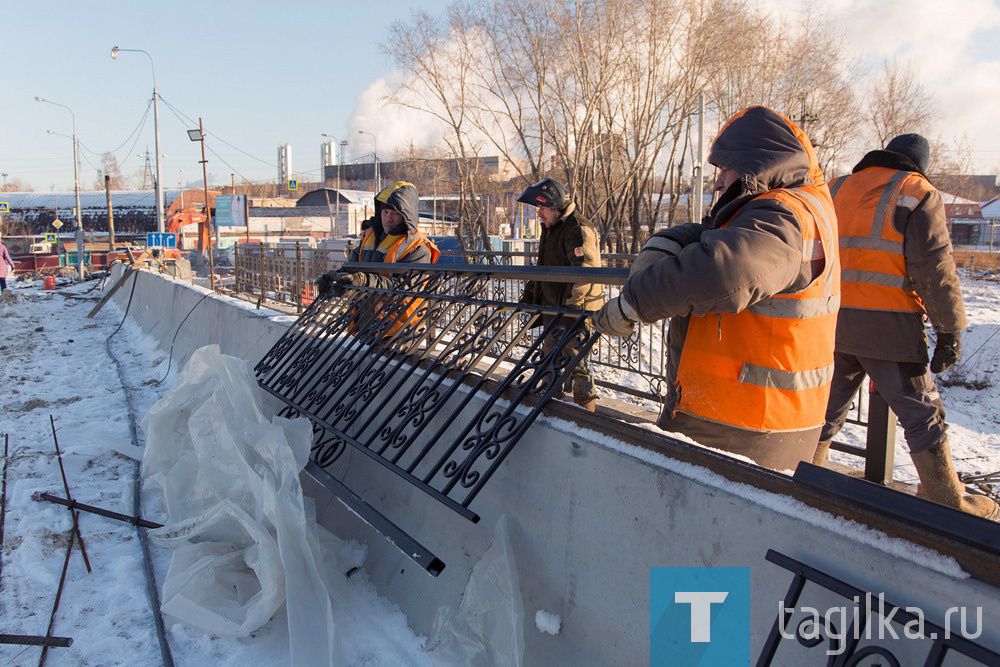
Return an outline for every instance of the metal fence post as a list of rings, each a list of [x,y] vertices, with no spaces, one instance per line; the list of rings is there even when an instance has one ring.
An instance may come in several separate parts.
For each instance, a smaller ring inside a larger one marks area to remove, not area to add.
[[[234,284],[234,291],[238,293],[240,290],[240,265],[239,244],[237,241],[233,247]]]
[[[865,479],[880,484],[887,485],[893,480],[896,422],[895,416],[884,399],[878,392],[874,384],[870,382],[869,389],[868,426],[866,436],[866,446]]]
[[[265,245],[263,241],[260,245],[259,270],[260,274],[260,289],[261,291],[257,303],[257,308],[259,309],[265,297],[266,290],[265,269]]]
[[[299,313],[302,311],[302,292],[303,288],[302,281],[302,266],[301,245],[300,241],[296,241],[296,270],[295,287],[296,295],[295,299],[296,305],[296,312]]]

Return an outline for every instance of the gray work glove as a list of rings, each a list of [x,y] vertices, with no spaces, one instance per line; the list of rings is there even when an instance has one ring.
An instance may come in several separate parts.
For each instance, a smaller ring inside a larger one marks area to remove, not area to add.
[[[344,287],[348,285],[361,286],[367,285],[367,275],[364,273],[348,273],[342,270],[331,270],[321,276],[315,281],[320,295],[324,295],[328,293],[335,297],[339,297],[343,295]]]
[[[644,244],[633,262],[628,276],[631,277],[643,269],[655,263],[666,256],[673,256],[680,253],[682,246],[677,241],[661,236],[653,236]]]
[[[937,333],[937,340],[930,364],[930,369],[932,373],[937,374],[941,373],[954,365],[960,357],[961,353],[961,331],[953,333]]]
[[[632,335],[634,328],[634,321],[626,316],[626,310],[632,311],[631,307],[626,303],[622,297],[615,297],[610,300],[599,310],[592,317],[593,328],[600,333],[611,336],[626,337]]]

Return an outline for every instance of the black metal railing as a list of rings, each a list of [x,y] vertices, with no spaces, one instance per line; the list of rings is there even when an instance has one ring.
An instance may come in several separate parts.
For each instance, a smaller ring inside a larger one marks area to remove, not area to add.
[[[577,362],[587,354],[597,337],[585,324],[588,314],[578,310],[529,306],[494,298],[490,291],[492,273],[477,269],[440,270],[432,265],[383,265],[349,264],[347,268],[392,273],[389,287],[349,287],[341,298],[321,294],[254,368],[260,385],[287,405],[285,414],[307,416],[313,423],[315,437],[310,458],[318,468],[327,469],[349,448],[361,453],[471,521],[479,520],[469,506],[537,416],[547,400],[563,388]],[[414,542],[372,507],[355,505],[354,510],[372,519],[397,544]],[[408,553],[434,575],[444,564],[417,544]]]
[[[637,326],[634,334],[627,338],[600,337],[592,347],[589,360],[597,386],[602,389],[602,394],[633,404],[651,414],[657,412],[667,391],[667,319],[654,323]],[[345,263],[342,251],[307,248],[301,244],[273,247],[262,244],[245,244],[236,254],[236,288],[244,294],[256,294],[258,298],[293,304],[299,312],[315,299],[314,279],[329,270],[338,268]],[[517,302],[526,280],[570,281],[572,276],[603,284],[606,298],[617,296],[634,256],[626,254],[602,256],[605,264],[612,268],[579,270],[566,267],[537,267],[532,265],[534,254],[522,252],[448,251],[445,256],[464,257],[470,264],[439,263],[428,271],[477,271],[489,265],[483,294],[498,302]],[[866,479],[882,483],[892,481],[895,421],[884,402],[876,397],[871,407],[867,391],[860,391],[847,421],[867,429],[866,448],[834,441],[833,449],[865,459]],[[530,332],[514,342],[504,332],[497,345],[513,344],[526,351],[534,342],[534,332]],[[873,426],[869,424],[869,413],[874,416]],[[379,271],[386,271],[385,265],[379,265]]]

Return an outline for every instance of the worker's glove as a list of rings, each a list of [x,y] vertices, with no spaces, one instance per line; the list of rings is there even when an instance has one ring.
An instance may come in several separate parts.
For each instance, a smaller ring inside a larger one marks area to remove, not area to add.
[[[676,241],[662,236],[656,235],[647,240],[634,260],[630,269],[629,276],[630,277],[665,257],[679,254],[683,247]]]
[[[536,282],[530,281],[525,284],[524,289],[519,299],[518,303],[529,305],[539,305],[539,304],[536,294]]]
[[[932,373],[937,374],[941,373],[954,365],[960,357],[961,353],[961,332],[953,333],[937,333],[937,340],[930,365],[930,369]]]
[[[632,310],[622,297],[615,297],[610,300],[592,316],[592,324],[594,329],[599,332],[610,336],[627,337],[633,333],[635,322],[626,315],[625,309]]]
[[[348,285],[359,286],[367,285],[367,274],[363,273],[350,273],[340,270],[331,270],[321,276],[315,281],[320,294],[324,295],[328,293],[335,297],[339,297],[343,295],[344,287]]]

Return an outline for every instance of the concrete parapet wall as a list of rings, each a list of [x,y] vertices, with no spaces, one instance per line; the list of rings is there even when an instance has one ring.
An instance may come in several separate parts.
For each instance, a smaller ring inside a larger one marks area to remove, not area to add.
[[[524,605],[525,665],[637,665],[649,660],[649,567],[750,567],[753,607],[750,623],[755,656],[764,643],[793,575],[763,559],[771,548],[899,605],[919,607],[929,620],[941,624],[949,606],[982,607],[981,635],[974,641],[994,651],[1000,650],[1000,599],[994,586],[969,577],[949,549],[934,550],[905,539],[906,527],[884,533],[878,516],[855,511],[851,521],[819,509],[788,478],[673,440],[651,427],[641,431],[560,403],[545,410],[470,507],[482,517],[478,525],[469,522],[360,453],[347,451],[328,470],[447,563],[442,575],[433,578],[309,479],[305,490],[316,499],[320,521],[338,535],[367,543],[366,572],[381,594],[401,606],[415,631],[429,634],[439,607],[457,608],[473,567],[490,545],[498,518],[507,515]],[[142,271],[129,314],[167,350],[176,332],[173,357],[180,363],[202,344],[219,343],[224,352],[257,362],[293,318],[265,311]],[[810,650],[788,639],[780,646],[774,665],[824,664],[826,643]],[[800,604],[822,609],[853,604],[807,583]],[[928,642],[893,642],[893,651],[903,664],[922,664]],[[540,632],[533,621],[539,609],[561,616],[562,628],[556,637]],[[114,299],[124,307],[131,287],[125,284]]]

